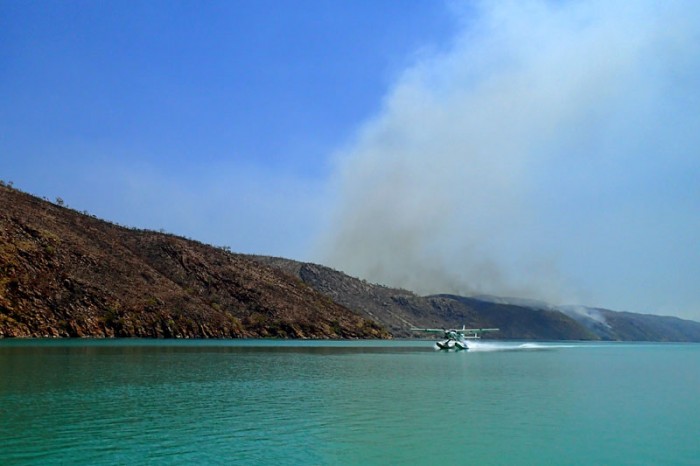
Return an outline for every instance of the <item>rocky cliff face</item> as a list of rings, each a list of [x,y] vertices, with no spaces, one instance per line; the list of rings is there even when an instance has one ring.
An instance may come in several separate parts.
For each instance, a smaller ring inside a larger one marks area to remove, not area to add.
[[[48,202],[4,186],[0,186],[0,337],[238,337],[327,338],[382,338],[390,336],[383,328],[319,293],[298,279],[248,258],[190,240],[160,233],[123,228]]]

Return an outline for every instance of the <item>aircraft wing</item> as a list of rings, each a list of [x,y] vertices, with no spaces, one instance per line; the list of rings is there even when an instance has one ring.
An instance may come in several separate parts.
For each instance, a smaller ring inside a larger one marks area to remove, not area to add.
[[[501,329],[497,328],[484,328],[468,329],[465,328],[457,330],[460,333],[478,333],[491,332],[498,331]]]
[[[416,331],[434,333],[444,333],[445,331],[445,329],[441,329],[423,328],[417,328],[413,327],[409,329],[412,331]]]
[[[438,333],[455,332],[463,334],[467,333],[478,334],[486,332],[491,332],[498,331],[501,329],[495,328],[480,328],[468,329],[464,328],[460,329],[445,329],[423,328],[419,328],[413,327],[409,329],[412,331],[434,333]]]

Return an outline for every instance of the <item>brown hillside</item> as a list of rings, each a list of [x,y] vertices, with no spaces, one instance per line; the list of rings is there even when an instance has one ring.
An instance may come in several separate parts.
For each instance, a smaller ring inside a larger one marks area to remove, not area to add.
[[[369,283],[324,266],[294,261],[289,259],[260,256],[251,256],[256,260],[292,275],[337,302],[384,326],[396,337],[417,336],[410,327],[458,328],[464,325],[468,327],[498,327],[500,331],[487,336],[497,339],[546,340],[600,340],[700,342],[700,323],[676,318],[588,308],[581,306],[551,306],[543,302],[513,298],[484,297],[476,298],[444,294],[429,296],[419,296],[409,291]]]
[[[124,228],[45,201],[5,186],[0,186],[0,337],[90,336],[99,337],[213,337],[368,338],[387,337],[388,333],[373,322],[336,303],[289,275],[243,256],[179,237],[155,232]]]
[[[474,299],[451,295],[419,296],[409,291],[372,284],[321,265],[303,263],[281,258],[254,256],[256,260],[275,267],[300,279],[310,286],[337,302],[383,325],[396,337],[416,336],[410,327],[459,328],[465,325],[469,327],[499,327],[500,331],[494,334],[489,334],[489,338],[574,340],[597,339],[596,335],[569,317],[557,311],[485,302]]]

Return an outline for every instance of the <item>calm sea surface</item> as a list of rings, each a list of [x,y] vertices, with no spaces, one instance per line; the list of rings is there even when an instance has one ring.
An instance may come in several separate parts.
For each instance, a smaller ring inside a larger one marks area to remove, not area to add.
[[[700,464],[700,344],[481,343],[479,350],[459,353],[437,352],[428,341],[359,342],[80,340],[0,340],[0,464],[21,464],[452,464],[559,465]]]

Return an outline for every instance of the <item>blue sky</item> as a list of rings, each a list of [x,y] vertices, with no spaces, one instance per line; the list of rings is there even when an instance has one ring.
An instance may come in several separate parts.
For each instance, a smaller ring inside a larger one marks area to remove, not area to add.
[[[126,225],[165,230],[242,252],[276,255],[324,263],[361,277],[424,292],[491,293],[700,319],[700,46],[700,11],[694,2],[525,1],[519,2],[419,1],[242,1],[218,2],[26,1],[0,0],[0,178],[36,195],[64,199],[68,205]]]
[[[0,141],[2,178],[34,194],[50,197],[60,196],[70,205],[128,225],[161,228],[217,244],[229,244],[234,250],[302,257],[309,255],[311,233],[315,233],[322,187],[329,172],[328,155],[352,135],[354,127],[376,112],[393,77],[421,50],[447,41],[455,22],[443,4],[422,2],[228,1],[101,2],[85,1],[4,1],[0,3]]]

